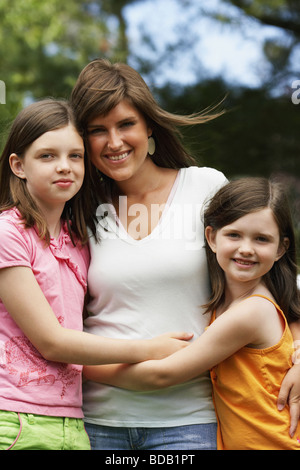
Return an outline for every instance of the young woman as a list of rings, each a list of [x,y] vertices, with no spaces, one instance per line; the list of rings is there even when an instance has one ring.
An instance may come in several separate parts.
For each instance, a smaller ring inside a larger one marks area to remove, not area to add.
[[[179,126],[205,123],[220,114],[216,112],[185,117],[167,113],[157,104],[141,76],[126,64],[115,64],[99,59],[88,64],[80,75],[72,93],[71,100],[79,126],[84,136],[88,156],[93,165],[93,192],[98,195],[95,206],[97,221],[94,231],[96,237],[90,240],[91,262],[88,278],[89,287],[93,300],[88,306],[89,316],[85,322],[85,331],[114,338],[146,338],[169,331],[170,326],[192,332],[197,336],[202,333],[209,320],[202,315],[200,305],[206,302],[209,294],[209,286],[200,217],[203,201],[227,180],[221,172],[207,168],[197,168],[178,138]],[[84,385],[84,410],[86,426],[93,449],[210,449],[216,447],[216,420],[211,397],[211,385],[208,371],[192,383],[181,385],[170,390],[144,394],[110,387],[88,381]]]
[[[82,331],[82,317],[87,284],[87,272],[89,261],[88,239],[85,220],[88,209],[88,170],[86,173],[83,141],[76,128],[72,111],[68,103],[52,100],[45,100],[29,106],[19,113],[13,124],[1,157],[0,190],[0,235],[1,239],[0,266],[0,449],[86,449],[91,447],[82,422],[81,364],[95,364],[119,361],[138,361],[156,356],[163,356],[187,344],[167,335],[162,338],[143,341],[121,341],[90,335]]]
[[[297,273],[295,241],[289,207],[284,192],[279,185],[260,178],[250,178],[230,182],[215,195],[205,213],[204,218],[208,260],[212,291],[211,299],[205,306],[205,312],[213,312],[212,323],[202,335],[184,350],[160,361],[151,361],[131,366],[124,365],[100,368],[86,368],[85,374],[90,379],[143,391],[170,387],[195,378],[210,368],[213,387],[213,397],[218,420],[218,450],[281,450],[300,449],[300,425],[297,419],[291,422],[288,407],[279,412],[277,406],[278,395],[283,378],[291,367],[294,349],[292,335],[288,325],[298,320],[300,316],[300,297],[296,281]]]

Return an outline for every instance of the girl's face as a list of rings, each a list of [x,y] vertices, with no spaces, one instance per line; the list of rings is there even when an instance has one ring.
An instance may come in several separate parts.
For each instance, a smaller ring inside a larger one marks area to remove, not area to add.
[[[127,100],[123,100],[105,116],[99,116],[91,120],[88,126],[88,153],[92,162],[102,173],[116,181],[127,181],[138,173],[146,159],[148,152],[148,137],[152,134],[152,129],[148,128],[145,120],[141,113],[132,105]]]
[[[250,213],[214,232],[211,226],[206,228],[206,237],[212,251],[216,253],[217,261],[225,273],[227,281],[232,280],[245,282],[246,281],[260,280],[272,267],[274,263],[285,253],[285,246],[288,242],[286,239],[281,245],[279,230],[271,209],[267,208],[254,212]]]
[[[73,125],[69,124],[62,128],[44,133],[28,147],[23,158],[19,158],[15,153],[10,156],[10,165],[12,170],[18,177],[26,180],[28,190],[41,210],[49,210],[58,208],[62,210],[66,201],[70,199],[78,192],[82,185],[84,177],[84,148],[83,141]]]

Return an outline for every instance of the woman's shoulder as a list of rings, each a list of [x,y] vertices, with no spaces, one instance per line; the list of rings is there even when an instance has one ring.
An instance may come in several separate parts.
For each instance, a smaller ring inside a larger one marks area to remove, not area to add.
[[[200,167],[192,166],[187,168],[181,169],[182,181],[183,186],[187,192],[191,192],[199,197],[206,199],[214,195],[217,190],[218,190],[228,182],[224,174],[220,171],[213,168],[205,167]]]
[[[181,171],[185,174],[186,178],[197,181],[201,181],[204,182],[204,181],[216,183],[221,183],[226,184],[227,180],[225,176],[221,171],[214,168],[208,167],[204,167],[192,166],[190,167],[181,169]]]

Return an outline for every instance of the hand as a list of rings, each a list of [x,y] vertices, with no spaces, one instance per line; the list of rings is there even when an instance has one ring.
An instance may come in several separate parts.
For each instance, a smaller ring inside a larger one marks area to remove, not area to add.
[[[181,332],[172,332],[170,333],[162,334],[150,340],[155,346],[153,350],[154,354],[152,359],[161,359],[170,355],[181,349],[182,349],[189,345],[189,341],[193,338],[193,333]]]
[[[290,436],[293,437],[295,433],[298,423],[300,415],[300,364],[296,365],[296,363],[287,373],[281,385],[280,391],[278,396],[277,405],[280,412],[288,403],[290,410]]]

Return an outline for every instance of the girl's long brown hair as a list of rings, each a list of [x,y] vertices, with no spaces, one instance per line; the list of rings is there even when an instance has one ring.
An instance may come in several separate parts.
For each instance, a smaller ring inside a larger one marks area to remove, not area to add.
[[[284,238],[288,238],[289,244],[284,255],[275,263],[270,271],[263,278],[266,285],[278,304],[284,312],[289,322],[300,319],[300,297],[297,285],[297,262],[295,237],[291,213],[287,196],[281,184],[264,178],[253,178],[249,177],[232,181],[220,189],[211,200],[204,214],[204,227],[210,226],[216,231],[227,225],[248,214],[267,208],[271,209],[279,229],[281,244]],[[212,292],[210,300],[204,307],[206,312],[213,311],[223,303],[225,288],[225,276],[217,261],[216,256],[206,242],[206,248]]]

